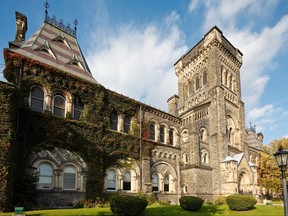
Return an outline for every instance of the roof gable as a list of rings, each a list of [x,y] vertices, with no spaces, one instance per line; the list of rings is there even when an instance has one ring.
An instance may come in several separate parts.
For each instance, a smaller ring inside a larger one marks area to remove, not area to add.
[[[87,81],[94,83],[98,83],[93,77],[86,61],[83,55],[79,45],[76,37],[55,26],[48,22],[45,22],[26,42],[19,47],[10,48],[9,50],[48,65],[56,68],[73,76],[76,76]]]

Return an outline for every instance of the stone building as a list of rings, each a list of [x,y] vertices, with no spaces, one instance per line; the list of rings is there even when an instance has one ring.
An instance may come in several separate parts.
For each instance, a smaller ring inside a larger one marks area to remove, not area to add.
[[[240,69],[242,64],[242,53],[226,39],[220,29],[215,26],[189,51],[174,64],[178,83],[178,93],[168,99],[168,113],[157,109],[107,89],[95,80],[79,46],[76,35],[76,24],[74,29],[47,15],[43,24],[26,42],[27,17],[16,11],[16,19],[22,22],[21,29],[17,29],[15,40],[9,43],[9,48],[4,50],[5,67],[4,76],[11,84],[0,82],[1,104],[7,104],[7,110],[1,114],[8,118],[0,118],[1,124],[6,126],[0,130],[3,140],[0,147],[9,146],[6,154],[1,155],[0,161],[2,181],[1,186],[1,195],[6,198],[0,204],[2,210],[16,198],[7,196],[9,190],[16,190],[11,181],[21,181],[12,175],[17,172],[17,168],[12,168],[11,163],[18,165],[27,172],[39,176],[36,185],[38,203],[49,207],[72,206],[82,199],[100,196],[102,191],[124,194],[154,193],[158,199],[177,203],[180,197],[186,195],[195,195],[211,201],[218,197],[238,193],[258,194],[257,179],[257,163],[259,150],[263,140],[263,134],[256,134],[255,127],[245,128],[244,104],[241,98]],[[8,157],[12,158],[17,162],[4,163]],[[7,113],[19,113],[14,118]]]

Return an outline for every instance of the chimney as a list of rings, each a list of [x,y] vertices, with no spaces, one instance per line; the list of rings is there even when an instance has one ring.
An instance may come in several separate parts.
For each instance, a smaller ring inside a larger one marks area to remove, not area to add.
[[[16,18],[16,30],[15,39],[14,41],[9,43],[9,46],[10,48],[15,47],[20,47],[25,40],[26,33],[28,28],[27,21],[27,17],[19,12],[17,11],[15,12]]]

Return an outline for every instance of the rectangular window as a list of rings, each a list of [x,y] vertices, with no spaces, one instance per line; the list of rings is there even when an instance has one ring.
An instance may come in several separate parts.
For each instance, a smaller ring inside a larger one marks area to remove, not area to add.
[[[117,113],[111,113],[110,118],[110,126],[112,130],[114,130],[118,131],[118,117]]]
[[[63,185],[63,189],[71,190],[75,190],[75,186],[76,178],[75,173],[64,173]]]
[[[131,118],[129,116],[125,116],[124,119],[124,132],[127,133],[130,131]]]

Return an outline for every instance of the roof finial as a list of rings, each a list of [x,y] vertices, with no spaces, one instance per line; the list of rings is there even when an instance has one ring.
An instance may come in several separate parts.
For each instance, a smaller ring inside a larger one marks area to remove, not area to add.
[[[78,21],[76,18],[73,23],[74,23],[74,27],[75,35],[76,36],[77,29]]]
[[[48,0],[46,0],[44,4],[45,10],[45,22],[48,18],[48,11],[49,5]]]

